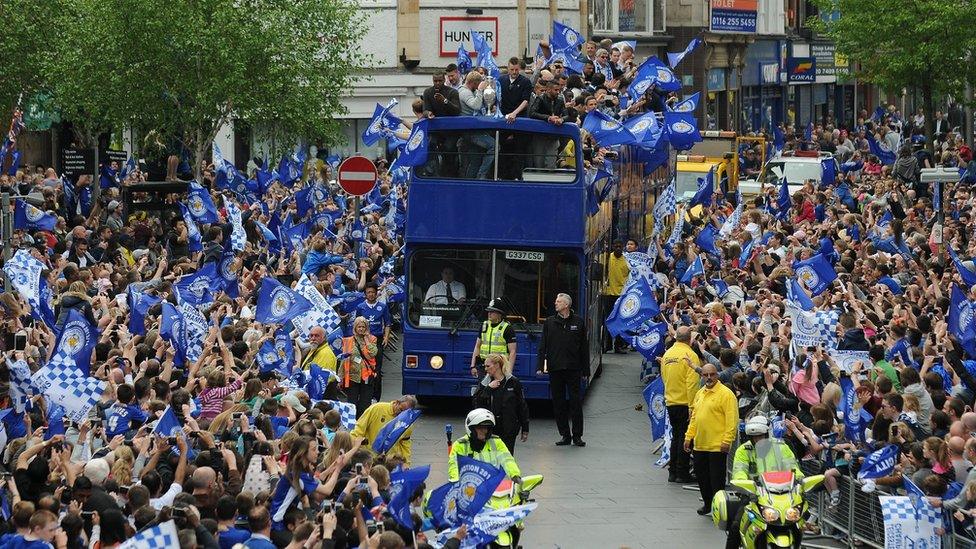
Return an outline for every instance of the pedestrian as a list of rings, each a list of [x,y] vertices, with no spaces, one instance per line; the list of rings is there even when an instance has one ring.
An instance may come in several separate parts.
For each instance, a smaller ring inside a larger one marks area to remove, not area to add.
[[[661,374],[664,384],[665,400],[668,416],[673,433],[668,481],[684,484],[691,483],[689,456],[682,443],[689,423],[691,405],[700,385],[700,378],[698,371],[701,366],[701,360],[691,346],[693,332],[686,325],[676,329],[675,342],[663,355],[661,361]]]
[[[490,301],[486,309],[488,320],[483,322],[481,332],[475,343],[472,353],[470,369],[472,377],[479,378],[485,375],[485,360],[491,354],[501,354],[507,356],[507,361],[514,371],[517,345],[515,329],[504,319],[504,313],[500,299],[496,298]]]
[[[384,351],[389,342],[392,321],[392,317],[387,304],[378,300],[378,287],[374,282],[366,285],[364,292],[365,301],[356,307],[356,316],[364,318],[368,321],[368,331],[375,340],[377,348],[374,355],[375,361],[374,374],[370,382],[372,400],[377,401],[381,400],[382,376],[382,369],[384,362]]]
[[[623,254],[623,243],[615,240],[612,245],[612,251],[608,254],[604,266],[607,278],[601,298],[602,309],[602,318],[608,317],[616,301],[621,295],[630,274],[629,264]],[[612,350],[617,353],[625,353],[625,343],[620,336],[612,337],[604,326],[602,350],[606,353]]]
[[[571,310],[572,299],[567,293],[559,293],[555,300],[555,314],[548,317],[543,324],[542,335],[538,352],[538,372],[547,373],[550,378],[550,390],[557,427],[561,438],[555,444],[559,446],[574,445],[582,448],[587,444],[582,440],[583,420],[581,396],[581,387],[584,377],[588,380],[590,373],[586,326],[584,320]],[[573,422],[570,430],[570,418]]]
[[[341,369],[341,385],[348,402],[355,405],[357,418],[362,416],[363,412],[370,406],[373,393],[371,385],[375,377],[375,369],[378,362],[378,353],[377,338],[369,332],[369,322],[366,317],[361,316],[354,319],[353,335],[342,339],[342,353],[347,356],[343,361]]]
[[[502,354],[492,353],[485,360],[486,375],[478,386],[473,398],[475,408],[485,408],[491,411],[496,419],[495,432],[508,448],[514,456],[515,443],[520,431],[522,442],[527,441],[529,429],[529,412],[521,381],[513,375],[512,366]]]
[[[704,505],[698,511],[698,515],[707,515],[710,511],[712,498],[716,492],[725,487],[727,458],[738,428],[738,403],[734,393],[718,381],[718,373],[716,367],[709,363],[702,366],[701,375],[705,385],[696,393],[688,428],[684,437],[684,451],[689,452],[694,448],[694,467]]]

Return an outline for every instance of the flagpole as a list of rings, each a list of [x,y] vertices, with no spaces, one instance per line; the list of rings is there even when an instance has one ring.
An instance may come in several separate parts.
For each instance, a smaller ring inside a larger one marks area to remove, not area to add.
[[[2,255],[5,265],[11,256],[12,222],[10,212],[11,202],[10,193],[4,192],[0,197],[0,226],[3,242]],[[4,291],[9,291],[6,273],[0,270],[0,279],[3,283]]]

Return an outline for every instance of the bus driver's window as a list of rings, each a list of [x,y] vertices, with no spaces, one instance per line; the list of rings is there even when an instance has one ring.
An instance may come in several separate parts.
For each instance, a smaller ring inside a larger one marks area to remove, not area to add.
[[[466,298],[466,291],[464,285],[454,279],[454,270],[450,267],[444,267],[441,272],[441,280],[431,285],[428,289],[425,295],[425,303],[443,305],[456,303]]]

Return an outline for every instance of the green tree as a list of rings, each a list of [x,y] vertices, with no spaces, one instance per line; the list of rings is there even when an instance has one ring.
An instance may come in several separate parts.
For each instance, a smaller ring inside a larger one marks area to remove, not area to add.
[[[925,133],[931,149],[935,98],[950,94],[961,98],[963,94],[962,76],[969,74],[971,62],[966,59],[967,51],[976,41],[976,28],[967,23],[976,16],[976,3],[971,0],[812,0],[823,13],[839,11],[840,16],[828,24],[819,19],[812,19],[810,25],[834,41],[838,52],[857,65],[856,77],[888,89],[917,88],[921,94],[925,111]]]
[[[20,99],[22,105],[35,92],[43,88],[42,67],[52,50],[52,41],[56,39],[56,33],[51,25],[51,19],[56,10],[57,0],[0,0],[0,21],[3,25],[3,35],[0,41],[0,120],[7,120],[1,124],[5,133],[13,109]]]
[[[208,157],[214,138],[228,121],[235,117],[256,125],[269,125],[285,136],[333,141],[339,136],[336,115],[344,110],[339,98],[352,84],[356,72],[369,60],[360,53],[359,38],[364,32],[363,14],[351,0],[98,0],[60,0],[71,4],[72,9],[61,12],[59,26],[69,34],[49,65],[48,78],[67,117],[97,132],[108,126],[129,125],[143,135],[159,135],[162,143],[179,144],[192,152],[197,176]]]

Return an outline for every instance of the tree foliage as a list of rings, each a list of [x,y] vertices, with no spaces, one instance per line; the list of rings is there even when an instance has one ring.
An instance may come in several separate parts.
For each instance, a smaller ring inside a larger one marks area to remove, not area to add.
[[[51,43],[56,37],[49,24],[55,8],[54,2],[47,2],[43,0],[0,0],[0,19],[4,27],[3,36],[0,40],[0,110],[0,120],[5,119],[9,122],[9,115],[19,99],[25,101],[30,95],[43,87],[42,67],[51,54]],[[2,131],[6,131],[5,123]]]

